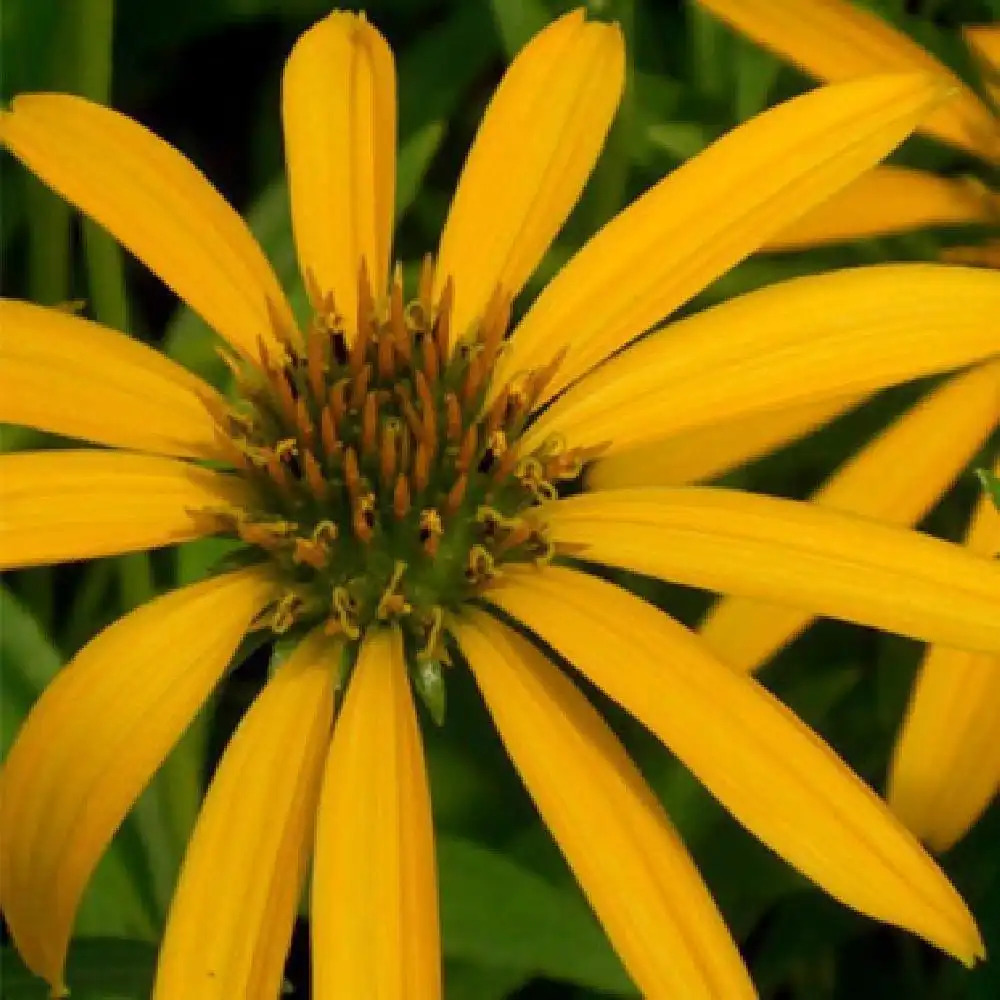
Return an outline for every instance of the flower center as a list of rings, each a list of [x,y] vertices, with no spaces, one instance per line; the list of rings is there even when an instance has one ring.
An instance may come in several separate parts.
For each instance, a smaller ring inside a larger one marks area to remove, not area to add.
[[[359,281],[357,332],[352,340],[332,295],[311,289],[313,315],[305,334],[282,335],[279,349],[262,346],[257,361],[229,359],[236,376],[239,401],[214,414],[231,461],[250,486],[251,502],[245,507],[207,510],[217,530],[237,538],[275,565],[284,591],[261,622],[276,632],[323,623],[327,632],[358,641],[373,624],[395,621],[402,627],[410,659],[425,675],[429,664],[447,662],[441,639],[441,618],[488,586],[506,563],[545,562],[553,553],[539,505],[556,494],[555,483],[578,475],[585,455],[567,451],[554,439],[526,454],[517,446],[534,404],[559,362],[520,375],[491,393],[492,370],[502,348],[510,311],[510,297],[495,293],[476,328],[456,340],[451,325],[452,283],[433,301],[433,266],[426,258],[415,299],[405,302],[399,267],[387,295],[376,300],[363,267]]]

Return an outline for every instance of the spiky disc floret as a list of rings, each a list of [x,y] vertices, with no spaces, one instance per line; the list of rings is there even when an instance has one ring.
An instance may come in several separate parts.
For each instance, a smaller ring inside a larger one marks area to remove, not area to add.
[[[452,285],[447,282],[437,302],[432,301],[433,269],[428,257],[422,269],[416,298],[406,303],[398,266],[387,296],[377,301],[362,267],[359,282],[359,314],[352,339],[331,293],[311,289],[313,317],[304,335],[284,334],[277,349],[261,343],[258,360],[231,359],[240,399],[215,417],[232,463],[250,484],[253,501],[247,508],[207,510],[217,529],[237,537],[275,564],[285,586],[283,598],[269,610],[266,622],[278,634],[295,625],[325,622],[325,629],[356,641],[375,622],[399,621],[416,661],[440,658],[440,624],[444,610],[455,609],[490,583],[505,562],[538,562],[550,558],[551,547],[538,505],[555,495],[555,481],[576,477],[585,455],[566,452],[554,439],[526,454],[517,447],[534,403],[559,362],[522,374],[491,396],[487,393],[509,320],[510,299],[497,291],[476,328],[455,338],[451,326]]]

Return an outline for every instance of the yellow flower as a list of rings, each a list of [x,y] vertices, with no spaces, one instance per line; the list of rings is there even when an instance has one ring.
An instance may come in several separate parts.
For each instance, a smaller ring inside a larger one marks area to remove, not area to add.
[[[922,663],[893,757],[888,784],[888,802],[909,827],[938,851],[950,847],[971,827],[1000,788],[1000,750],[995,735],[1000,725],[1000,661],[995,656],[933,645]],[[818,503],[900,525],[914,525],[928,513],[1000,426],[1000,365],[992,363],[975,368],[937,389],[845,465],[812,498]],[[920,125],[927,133],[993,164],[1000,162],[1000,121],[995,112],[931,55],[875,15],[843,0],[820,0],[806,5],[785,0],[698,0],[729,23],[821,79],[842,80],[867,72],[921,68],[950,81],[956,95]],[[897,167],[880,167],[868,173],[777,237],[785,249],[940,224],[1000,222],[1000,196],[968,182]],[[700,469],[683,457],[700,442],[680,439],[659,450],[656,472],[643,472],[648,450],[618,457],[596,472],[594,479],[609,485],[692,481],[801,433],[861,399],[853,397],[823,409],[772,415],[757,441],[730,442],[726,452],[710,447],[699,454]],[[702,625],[702,634],[720,657],[745,670],[756,670],[811,623],[811,614],[738,599],[719,602]],[[986,87],[997,98],[995,79],[1000,70],[1000,26],[967,28],[966,39],[983,64]],[[984,497],[975,513],[966,540],[972,550],[991,557],[1000,551],[1000,518]],[[945,252],[949,258],[996,267],[997,243]],[[995,313],[982,303],[983,323],[995,322]]]
[[[162,945],[155,997],[274,996],[309,856],[315,997],[439,998],[441,991],[435,875],[427,781],[412,686],[440,713],[444,672],[459,653],[473,673],[504,743],[636,985],[648,997],[750,998],[754,989],[719,914],[678,837],[613,733],[535,640],[548,644],[658,735],[746,827],[837,898],[872,916],[909,929],[971,964],[983,947],[963,902],[919,844],[833,752],[752,679],[725,666],[686,628],[576,561],[581,557],[711,589],[797,603],[811,610],[973,650],[1000,652],[1000,567],[959,547],[813,506],[714,489],[623,490],[556,498],[587,458],[656,436],[856,393],[995,356],[1000,341],[977,307],[1000,308],[1000,275],[930,264],[853,270],[776,285],[674,324],[623,353],[620,349],[892,149],[941,98],[939,83],[917,74],[888,75],[815,91],[737,128],[622,212],[569,262],[503,341],[511,305],[566,218],[596,160],[622,90],[624,54],[619,31],[571,13],[541,32],[514,61],[489,106],[462,174],[439,247],[408,304],[390,268],[396,86],[390,49],[364,18],[336,12],[299,39],[284,70],[283,115],[296,249],[313,301],[309,325],[299,330],[269,265],[238,217],[189,162],[128,118],[70,96],[22,96],[0,120],[0,138],[42,179],[110,230],[229,341],[239,398],[231,402],[154,351],[80,318],[17,301],[0,306],[0,418],[112,447],[9,455],[0,458],[2,565],[19,566],[117,553],[218,533],[243,541],[245,564],[152,601],[95,637],[44,693],[17,738],[4,769],[0,867],[4,911],[24,960],[58,987],[79,894],[128,807],[221,677],[247,630],[267,628],[300,639],[248,711],[218,766],[189,846]]]
[[[953,89],[951,98],[921,122],[919,130],[982,161],[988,169],[1000,165],[1000,122],[996,111],[932,54],[873,13],[846,0],[815,0],[807,5],[788,0],[696,0],[701,5],[739,31],[820,80],[835,82],[873,73],[914,71],[937,75]],[[768,245],[774,249],[792,249],[832,242],[913,230],[935,225],[1000,225],[1000,195],[975,179],[942,176],[907,167],[881,166],[869,172],[776,236]],[[1000,96],[1000,25],[967,27],[964,37],[982,69],[984,86],[995,100]],[[960,256],[968,263],[996,261],[998,243],[988,242],[985,246],[960,248]]]

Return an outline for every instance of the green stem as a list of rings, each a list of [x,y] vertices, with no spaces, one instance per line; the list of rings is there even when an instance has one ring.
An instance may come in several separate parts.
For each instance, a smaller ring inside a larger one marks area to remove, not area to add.
[[[75,34],[76,54],[77,89],[83,96],[101,103],[109,103],[111,89],[114,12],[114,0],[79,0],[75,6],[77,21]],[[122,253],[116,242],[92,222],[85,220],[83,225],[84,253],[87,281],[94,316],[103,324],[123,331],[128,328],[128,313]]]

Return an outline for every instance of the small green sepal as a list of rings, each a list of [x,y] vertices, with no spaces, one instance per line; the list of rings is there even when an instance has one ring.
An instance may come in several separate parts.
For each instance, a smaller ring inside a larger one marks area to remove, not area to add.
[[[418,659],[414,673],[414,680],[417,691],[436,725],[440,726],[444,725],[446,710],[446,686],[443,673],[443,665],[438,659]]]

